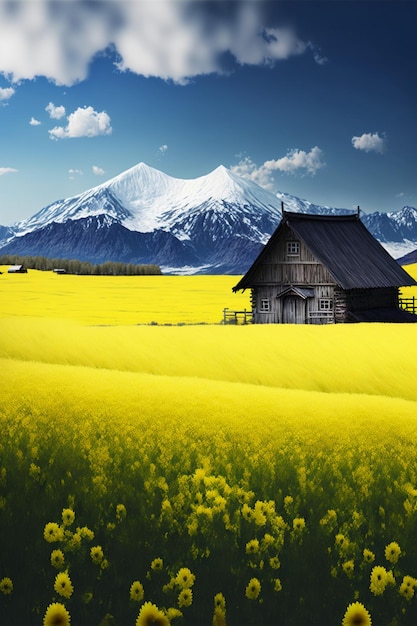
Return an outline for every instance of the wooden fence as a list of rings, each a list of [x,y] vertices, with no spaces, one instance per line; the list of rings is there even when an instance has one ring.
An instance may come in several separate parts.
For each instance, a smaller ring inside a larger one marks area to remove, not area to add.
[[[411,297],[405,298],[403,297],[399,298],[399,304],[401,308],[405,310],[414,314],[417,314],[417,297],[413,296]]]
[[[223,324],[248,324],[253,322],[253,318],[252,311],[245,310],[232,310],[228,308],[223,308]]]

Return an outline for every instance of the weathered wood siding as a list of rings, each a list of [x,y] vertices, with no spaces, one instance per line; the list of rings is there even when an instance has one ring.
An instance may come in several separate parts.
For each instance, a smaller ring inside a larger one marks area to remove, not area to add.
[[[267,255],[254,278],[254,282],[257,286],[270,284],[303,285],[330,283],[334,284],[334,281],[326,268],[314,258],[308,249],[300,242],[300,252],[299,256],[289,256],[287,253],[287,242],[295,241],[294,237],[288,227],[285,227],[277,246]]]
[[[297,241],[294,237],[289,228],[284,228],[282,235],[276,247],[267,255],[254,278],[254,287],[252,291],[252,301],[255,323],[324,323],[333,322],[333,302],[335,282],[328,270],[314,258],[310,251],[299,241],[299,254],[288,254],[287,243]],[[302,298],[291,295],[279,297],[290,286],[313,288],[315,297]],[[330,311],[320,311],[320,303],[323,298],[331,300],[332,307]],[[263,300],[269,301],[270,311],[265,311],[262,305]]]

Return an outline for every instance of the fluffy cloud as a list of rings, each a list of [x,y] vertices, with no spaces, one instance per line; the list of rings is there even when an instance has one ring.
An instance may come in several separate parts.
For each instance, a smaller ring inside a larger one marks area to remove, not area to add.
[[[0,101],[8,100],[8,99],[14,95],[15,91],[15,89],[11,87],[7,87],[9,88],[0,88]]]
[[[51,119],[60,119],[65,116],[66,111],[64,106],[60,105],[61,106],[55,106],[51,101],[44,109],[48,112]]]
[[[237,165],[233,165],[229,168],[233,173],[257,183],[260,186],[267,189],[272,189],[274,186],[274,180],[270,170],[269,170],[262,165],[258,167],[251,159],[250,157],[244,157]]]
[[[29,122],[29,124],[33,126],[37,126],[41,125],[41,122],[35,118],[33,116]]]
[[[49,131],[50,138],[55,140],[67,138],[86,137],[94,137],[100,135],[106,135],[111,134],[112,130],[110,117],[105,111],[97,112],[90,106],[82,108],[80,106],[77,110],[70,114],[67,118],[68,123],[66,127],[55,127]]]
[[[288,173],[295,173],[301,171],[314,176],[318,170],[325,166],[325,162],[323,160],[323,151],[315,145],[308,153],[302,150],[294,149],[288,152],[287,155],[276,160],[271,160],[264,163],[265,168],[272,171],[280,171]]]
[[[13,168],[7,167],[0,167],[0,176],[12,173],[14,173],[18,172],[18,170]]]
[[[93,164],[92,169],[93,173],[96,175],[104,175],[105,172],[101,167],[94,165]]]
[[[325,166],[322,150],[316,146],[308,152],[302,150],[294,149],[288,152],[286,156],[280,158],[275,160],[268,160],[258,167],[248,156],[237,164],[231,167],[231,171],[245,178],[247,178],[257,183],[264,188],[271,189],[274,187],[274,172],[283,172],[289,174],[295,174],[297,173],[315,175],[317,171]]]
[[[160,155],[164,155],[168,149],[168,145],[164,144],[158,148],[158,152]]]
[[[58,2],[51,0],[22,0],[18,2],[0,2],[0,72],[15,81],[43,76],[61,85],[71,85],[86,78],[89,64],[96,54],[112,48],[117,55],[118,68],[146,76],[154,76],[184,84],[193,76],[224,71],[221,59],[227,57],[239,65],[271,64],[309,51],[319,65],[326,60],[312,43],[302,41],[291,28],[264,23],[263,0],[240,0],[233,2],[202,2],[194,0],[151,0],[131,1],[109,0]]]
[[[380,136],[378,132],[373,133],[365,133],[360,136],[354,136],[352,139],[352,144],[355,149],[361,150],[367,152],[376,152],[381,154],[385,151],[386,145],[386,139],[384,135]]]

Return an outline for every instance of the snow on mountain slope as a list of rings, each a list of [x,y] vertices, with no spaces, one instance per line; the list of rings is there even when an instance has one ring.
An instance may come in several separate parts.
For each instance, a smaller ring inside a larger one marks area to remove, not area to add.
[[[130,217],[130,213],[111,192],[106,186],[100,186],[87,191],[80,195],[75,197],[63,200],[59,200],[52,204],[44,208],[33,216],[25,220],[13,225],[16,234],[21,236],[44,227],[52,223],[64,223],[69,220],[73,220],[102,215],[106,215],[111,220],[120,223],[124,220]]]
[[[69,219],[77,219],[105,213],[130,230],[141,232],[150,232],[157,229],[170,230],[179,220],[183,222],[185,215],[190,216],[200,214],[202,209],[226,213],[234,205],[238,207],[251,207],[251,216],[256,211],[273,215],[276,224],[280,218],[280,201],[270,192],[266,191],[254,183],[241,178],[233,174],[223,166],[219,166],[213,172],[195,179],[180,179],[172,177],[143,163],[142,162],[108,181],[77,196],[56,202],[43,209],[32,217],[14,226],[18,234],[22,235],[53,222],[62,223]],[[175,230],[178,238],[188,239],[189,233],[177,227]]]
[[[331,214],[336,215],[352,213],[352,210],[341,208],[336,208],[317,205],[305,200],[284,192],[277,192],[276,196],[283,202],[286,210],[292,212],[298,212],[315,214],[320,215],[327,215]]]

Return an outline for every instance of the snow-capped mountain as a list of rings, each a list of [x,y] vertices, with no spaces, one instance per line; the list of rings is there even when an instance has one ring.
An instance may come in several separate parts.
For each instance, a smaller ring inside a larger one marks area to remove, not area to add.
[[[256,208],[258,212],[268,215],[273,214],[276,220],[280,218],[280,202],[274,195],[255,184],[235,175],[221,165],[209,174],[195,179],[184,180],[169,176],[143,163],[135,166],[110,180],[77,196],[56,202],[43,209],[30,218],[14,225],[16,235],[22,235],[45,226],[53,222],[62,223],[66,221],[105,214],[130,230],[144,233],[160,229],[172,232],[180,239],[189,239],[190,224],[200,217],[202,212],[213,212],[230,222],[233,230],[233,215],[229,215],[231,208],[237,207],[247,213],[251,221],[255,217],[247,212],[250,207]],[[269,232],[257,232],[258,237],[269,237]]]
[[[77,196],[53,203],[26,220],[13,225],[14,236],[0,251],[12,253],[64,257],[68,255],[93,262],[112,260],[141,263],[155,263],[175,271],[194,272],[240,272],[249,265],[279,222],[281,215],[281,202],[275,195],[219,166],[208,175],[188,180],[174,178],[141,163],[112,179]],[[168,234],[171,240],[169,254],[166,247]],[[150,235],[154,236],[152,246],[148,249]]]
[[[285,193],[274,194],[220,166],[207,175],[192,179],[180,179],[172,177],[143,163],[139,164],[102,184],[74,197],[57,201],[27,219],[0,230],[0,254],[5,253],[79,259],[99,263],[109,260],[137,263],[151,263],[160,265],[163,271],[182,273],[244,273],[281,220],[281,202],[290,211],[317,213],[347,213],[349,210],[318,206]],[[398,246],[398,256],[417,248],[417,211],[411,207],[404,207],[402,211],[387,214],[377,213],[362,216],[366,225],[391,253],[390,245]]]

